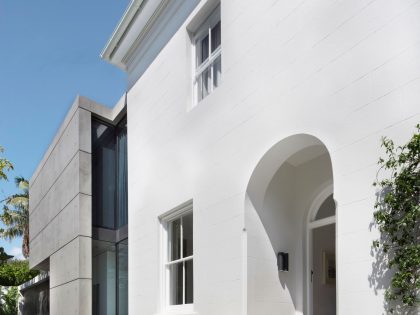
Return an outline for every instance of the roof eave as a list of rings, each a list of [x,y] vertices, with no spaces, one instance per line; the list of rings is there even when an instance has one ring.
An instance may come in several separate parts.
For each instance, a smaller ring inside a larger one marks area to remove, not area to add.
[[[101,53],[100,57],[105,60],[121,69],[125,71],[126,67],[121,60],[115,60],[113,57],[114,53],[118,48],[119,44],[123,38],[131,24],[133,19],[142,5],[145,0],[131,0],[131,1],[124,14],[111,36]]]

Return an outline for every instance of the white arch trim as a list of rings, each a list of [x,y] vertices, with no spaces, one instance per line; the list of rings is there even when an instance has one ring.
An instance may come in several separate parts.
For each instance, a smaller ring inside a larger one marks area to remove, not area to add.
[[[260,209],[262,207],[266,190],[272,178],[276,172],[287,159],[297,152],[307,147],[318,145],[324,146],[329,154],[328,149],[322,141],[316,137],[308,134],[296,134],[287,137],[272,145],[260,159],[254,169],[248,183],[247,192],[251,201],[256,209]]]
[[[331,195],[333,194],[334,190],[333,186],[333,182],[334,181],[330,180],[321,185],[321,186],[309,209],[308,218],[307,224],[314,223],[318,211],[323,202]]]

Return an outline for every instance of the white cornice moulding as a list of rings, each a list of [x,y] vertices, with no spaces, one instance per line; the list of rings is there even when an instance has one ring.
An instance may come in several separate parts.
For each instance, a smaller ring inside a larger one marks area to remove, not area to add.
[[[130,4],[121,20],[117,26],[101,54],[101,58],[107,61],[125,71],[127,70],[126,63],[127,55],[140,45],[142,41],[147,35],[151,27],[169,0],[133,0]]]

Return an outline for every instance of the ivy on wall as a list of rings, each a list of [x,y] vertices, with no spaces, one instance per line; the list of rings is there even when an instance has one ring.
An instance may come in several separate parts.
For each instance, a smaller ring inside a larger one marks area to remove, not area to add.
[[[375,205],[374,220],[378,227],[381,234],[381,238],[373,242],[373,246],[378,250],[382,250],[389,269],[392,273],[390,284],[387,289],[385,295],[386,300],[392,305],[388,311],[392,313],[396,311],[395,304],[405,309],[412,309],[420,305],[419,293],[420,287],[420,125],[416,125],[416,130],[409,142],[401,146],[396,146],[390,138],[382,138],[382,146],[385,150],[386,157],[379,160],[381,179],[378,178],[374,185],[380,188],[377,201]]]

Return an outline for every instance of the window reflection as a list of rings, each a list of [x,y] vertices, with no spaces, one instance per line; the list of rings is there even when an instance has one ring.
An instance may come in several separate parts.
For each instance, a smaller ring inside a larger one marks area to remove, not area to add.
[[[99,227],[111,229],[119,228],[127,224],[128,212],[128,202],[127,197],[128,193],[127,170],[127,122],[125,117],[117,126],[110,125],[95,119],[92,120],[92,201],[93,225]]]
[[[115,176],[115,143],[114,128],[96,120],[92,120],[92,178],[93,182],[92,187],[92,199],[93,221],[93,225],[108,228],[114,228],[115,223],[114,219],[116,179]]]
[[[118,258],[117,264],[118,266],[118,315],[128,315],[128,240],[125,240],[117,244]]]
[[[92,245],[92,304],[93,308],[92,310],[94,315],[128,315],[128,239],[116,244],[109,242],[93,240]]]

